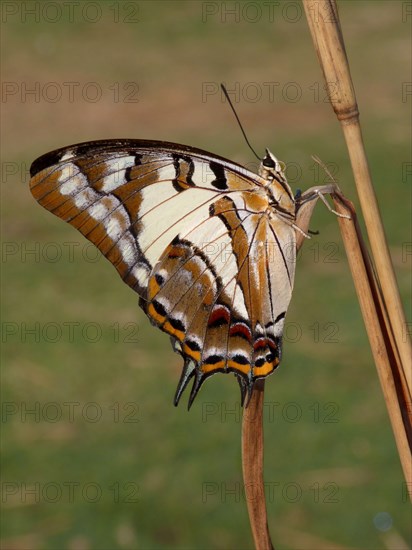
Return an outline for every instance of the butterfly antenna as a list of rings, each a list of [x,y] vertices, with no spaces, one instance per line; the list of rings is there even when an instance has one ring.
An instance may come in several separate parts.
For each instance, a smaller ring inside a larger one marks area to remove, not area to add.
[[[250,149],[259,161],[261,161],[261,159],[257,154],[251,145],[249,141],[243,128],[239,118],[235,110],[231,100],[225,87],[221,82],[221,88],[232,110],[240,128],[247,144]]]

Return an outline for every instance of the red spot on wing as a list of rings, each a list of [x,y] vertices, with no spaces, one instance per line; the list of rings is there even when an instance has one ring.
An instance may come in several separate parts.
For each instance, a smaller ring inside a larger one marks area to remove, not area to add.
[[[259,350],[260,349],[265,349],[267,348],[276,349],[276,346],[272,340],[264,338],[260,338],[254,342],[254,346],[253,347],[255,351]]]
[[[252,335],[250,329],[245,324],[241,323],[235,323],[230,329],[230,333],[229,331],[230,336],[238,336],[242,337],[248,341],[250,343],[252,339]]]
[[[222,324],[227,324],[230,319],[230,312],[225,306],[217,305],[213,309],[208,321],[208,326],[218,326]]]

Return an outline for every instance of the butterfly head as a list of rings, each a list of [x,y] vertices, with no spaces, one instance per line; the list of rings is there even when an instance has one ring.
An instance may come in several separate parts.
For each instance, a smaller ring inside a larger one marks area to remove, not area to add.
[[[274,205],[279,205],[290,212],[294,212],[294,199],[292,191],[287,181],[285,173],[286,166],[283,162],[278,160],[273,153],[266,149],[266,153],[261,162],[259,170],[259,175],[267,181],[266,187],[271,196],[272,196]]]

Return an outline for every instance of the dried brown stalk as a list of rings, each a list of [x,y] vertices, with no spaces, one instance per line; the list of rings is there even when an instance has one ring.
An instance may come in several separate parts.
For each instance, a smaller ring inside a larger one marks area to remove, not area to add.
[[[264,489],[263,466],[263,414],[264,392],[264,379],[256,381],[252,395],[248,406],[244,409],[242,429],[242,461],[244,485],[251,527],[256,550],[274,550],[270,537],[267,522],[267,515]]]
[[[406,337],[406,322],[385,236],[384,230],[370,174],[361,132],[358,107],[352,82],[335,0],[302,0],[315,47],[325,79],[330,101],[341,124],[348,149],[362,212],[367,230],[376,271],[376,280],[371,285],[370,292],[375,292],[375,301],[380,303],[379,312],[382,332],[387,342],[386,353],[382,356],[376,353],[371,339],[372,349],[406,478],[408,482],[412,482],[410,468],[410,453],[408,457],[404,445],[405,437],[409,435],[407,418],[411,408],[412,378],[412,352],[410,340]],[[365,314],[365,310],[362,305],[362,310],[369,337],[377,328],[373,327],[371,317]],[[355,284],[358,290],[358,272],[353,272]],[[400,415],[403,419],[402,423],[394,420]],[[392,391],[395,384],[396,391]]]
[[[399,453],[408,489],[412,490],[412,465],[410,457],[412,446],[412,421],[410,407],[410,396],[406,382],[398,377],[402,375],[393,340],[387,330],[386,314],[381,294],[357,220],[356,214],[352,204],[341,196],[334,197],[336,210],[341,213],[351,215],[351,220],[338,217],[343,241],[369,339],[373,355],[387,406]]]

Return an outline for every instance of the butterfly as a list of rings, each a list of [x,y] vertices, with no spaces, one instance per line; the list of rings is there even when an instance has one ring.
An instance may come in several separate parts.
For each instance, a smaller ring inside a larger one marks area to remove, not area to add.
[[[139,304],[154,325],[170,335],[173,347],[185,359],[174,401],[176,406],[190,379],[194,379],[188,403],[189,409],[203,383],[212,374],[233,372],[239,382],[242,404],[250,398],[255,381],[272,374],[281,361],[284,323],[293,288],[297,250],[308,235],[307,230],[314,205],[319,197],[330,208],[323,194],[336,192],[335,185],[316,187],[294,196],[285,176],[285,166],[267,149],[256,174],[229,160],[193,147],[160,141],[113,139],[88,142],[61,148],[39,157],[31,166],[31,192],[40,205],[73,226],[92,242],[115,267],[125,283],[139,294]]]

